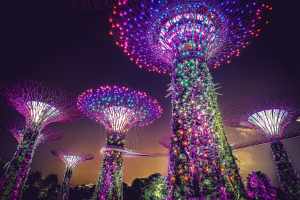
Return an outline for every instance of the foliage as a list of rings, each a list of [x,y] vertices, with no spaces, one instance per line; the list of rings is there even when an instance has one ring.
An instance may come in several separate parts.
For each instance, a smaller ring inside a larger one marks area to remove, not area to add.
[[[150,175],[148,183],[144,188],[143,199],[146,200],[163,200],[166,198],[167,194],[167,183],[166,178],[162,176],[159,174],[155,174],[151,176]]]
[[[277,196],[277,192],[275,187],[273,187],[268,177],[263,173],[259,171],[254,171],[248,176],[247,181],[247,192],[249,200],[274,200],[278,199]]]

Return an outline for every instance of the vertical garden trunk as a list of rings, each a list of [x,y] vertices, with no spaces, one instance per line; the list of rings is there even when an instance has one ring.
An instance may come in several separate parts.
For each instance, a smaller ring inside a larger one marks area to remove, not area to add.
[[[123,162],[122,153],[118,151],[112,150],[107,150],[104,155],[104,159],[102,165],[102,172],[99,178],[98,182],[94,196],[94,199],[101,200],[123,200],[123,171],[122,173],[123,167]],[[110,146],[119,148],[123,148],[124,144],[125,134],[123,133],[108,133],[107,142],[107,146]]]
[[[169,177],[169,189],[168,200],[186,200],[195,198],[200,199],[242,199],[245,195],[243,186],[235,160],[230,147],[227,141],[222,123],[222,119],[220,113],[217,102],[217,96],[212,78],[207,65],[200,59],[186,58],[175,61],[175,68],[172,75],[172,91],[173,121],[172,123],[173,133],[170,152]]]
[[[61,188],[61,199],[63,200],[67,200],[69,199],[70,189],[70,182],[72,175],[73,172],[71,167],[67,167],[64,177],[64,178]]]
[[[277,168],[278,177],[280,182],[281,189],[287,194],[286,198],[288,199],[286,200],[295,200],[299,199],[300,193],[300,180],[298,175],[294,169],[290,161],[289,160],[288,155],[282,143],[278,140],[275,141],[271,143],[271,147],[273,155],[273,158]]]
[[[0,200],[17,200],[21,198],[22,190],[25,184],[30,171],[32,161],[35,151],[37,144],[37,138],[40,131],[27,128],[24,131],[24,135],[22,143],[18,147],[18,148],[11,161],[10,161],[5,173],[1,179],[0,186]]]

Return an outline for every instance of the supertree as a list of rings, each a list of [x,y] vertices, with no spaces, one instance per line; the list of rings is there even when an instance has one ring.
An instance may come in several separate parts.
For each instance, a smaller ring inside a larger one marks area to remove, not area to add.
[[[61,188],[60,197],[63,200],[68,200],[69,198],[70,188],[70,182],[73,172],[74,168],[75,168],[81,163],[90,160],[94,159],[94,157],[92,154],[88,154],[78,155],[78,154],[61,151],[53,151],[52,149],[51,154],[63,161],[66,167],[66,168],[63,181]]]
[[[260,3],[255,0],[228,0],[224,1],[218,0],[121,0],[113,7],[112,16],[109,20],[112,28],[110,34],[114,37],[116,45],[120,47],[140,68],[159,73],[169,73],[171,77],[171,84],[169,89],[172,103],[172,139],[170,153],[168,182],[169,182],[168,199],[210,198],[239,199],[246,196],[237,165],[225,135],[221,115],[218,107],[216,87],[210,72],[210,68],[216,68],[225,63],[230,63],[231,58],[240,54],[240,49],[246,47],[252,37],[257,37],[262,30],[263,25],[268,21],[267,14],[273,8],[265,3]]]
[[[247,189],[248,199],[253,200],[276,200],[278,199],[277,194],[277,190],[276,188],[272,186],[271,182],[267,176],[263,173],[259,171],[253,171],[247,178]]]
[[[42,84],[34,81],[27,81],[16,85],[4,91],[4,93],[9,103],[24,117],[26,122],[25,127],[22,131],[22,141],[8,166],[5,174],[1,177],[0,184],[0,200],[8,199],[13,200],[20,198],[22,189],[29,173],[32,161],[36,148],[40,143],[41,132],[48,124],[65,120],[69,118],[70,104],[71,103],[62,91],[50,89]]]
[[[158,118],[159,118],[162,113],[162,109],[157,101],[143,92],[133,90],[126,87],[112,86],[102,86],[96,89],[89,89],[78,97],[78,102],[77,104],[80,111],[90,118],[103,125],[107,131],[106,148],[112,148],[110,149],[106,149],[103,162],[102,173],[99,177],[98,183],[95,192],[94,199],[103,200],[118,200],[122,199],[122,186],[123,178],[122,171],[123,161],[122,157],[123,153],[119,150],[125,148],[125,138],[129,130],[134,127],[142,127],[148,125]]]
[[[289,160],[288,155],[283,146],[282,142],[280,141],[284,136],[284,129],[290,120],[290,115],[288,111],[280,108],[272,108],[274,109],[263,110],[255,113],[251,115],[248,119],[249,123],[250,123],[261,129],[263,134],[271,141],[271,147],[273,155],[273,159],[277,167],[279,181],[282,188],[288,195],[287,199],[298,199],[300,195],[300,180],[298,175],[294,169],[290,161]]]
[[[62,134],[58,129],[52,128],[46,127],[48,128],[43,129],[43,131],[38,135],[36,143],[36,148],[37,148],[41,145],[46,143],[56,141],[61,139],[62,138]],[[21,129],[16,126],[12,126],[14,127],[10,128],[10,132],[15,139],[17,143],[17,149],[11,161],[7,162],[4,167],[4,169],[6,169],[10,166],[10,162],[12,162],[19,154],[22,149],[22,146],[23,136],[24,138],[22,129]]]

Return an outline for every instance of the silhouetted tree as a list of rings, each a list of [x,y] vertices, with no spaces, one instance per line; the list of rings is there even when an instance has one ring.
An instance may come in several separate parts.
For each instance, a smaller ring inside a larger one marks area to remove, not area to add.
[[[53,174],[50,174],[43,180],[40,194],[40,198],[50,200],[56,200],[58,196],[58,193],[60,186],[58,183],[58,179],[57,175]]]
[[[27,181],[23,190],[22,197],[23,200],[41,200],[39,199],[40,189],[41,191],[42,176],[40,172],[32,172],[28,177]]]

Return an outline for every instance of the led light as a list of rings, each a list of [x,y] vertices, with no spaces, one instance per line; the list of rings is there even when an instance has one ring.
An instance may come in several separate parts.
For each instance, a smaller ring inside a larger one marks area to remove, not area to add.
[[[130,124],[135,122],[135,115],[134,111],[125,107],[119,106],[113,106],[108,108],[103,111],[104,113],[105,118],[108,122],[109,127],[106,128],[110,129],[115,132],[127,132],[128,129]]]
[[[80,162],[82,159],[80,156],[70,155],[65,155],[64,154],[63,159],[67,167],[72,168],[76,167]]]
[[[53,90],[49,88],[38,82],[32,81],[27,81],[17,84],[12,87],[7,89],[6,93],[6,97],[9,102],[14,106],[17,111],[25,117],[26,123],[26,128],[36,129],[36,128],[41,130],[47,125],[51,123],[61,121],[66,119],[69,117],[67,113],[70,111],[72,101],[68,99],[63,91],[57,90]]]
[[[28,109],[30,110],[30,114],[31,120],[34,124],[38,125],[44,122],[44,121],[48,121],[49,119],[58,117],[60,115],[60,111],[54,107],[46,103],[35,101],[31,101],[27,102]]]
[[[135,127],[140,127],[145,126],[151,123],[156,119],[159,118],[162,112],[162,109],[157,101],[149,96],[143,92],[132,90],[126,87],[110,86],[101,86],[100,88],[87,90],[78,97],[78,101],[77,105],[80,111],[92,119],[104,125],[107,131],[112,132],[127,132],[130,128]]]
[[[288,112],[284,110],[280,109],[269,109],[271,110],[266,110],[255,113],[248,118],[248,121],[253,124],[260,128],[267,137],[279,137],[282,135],[283,127],[284,123],[288,116]]]

